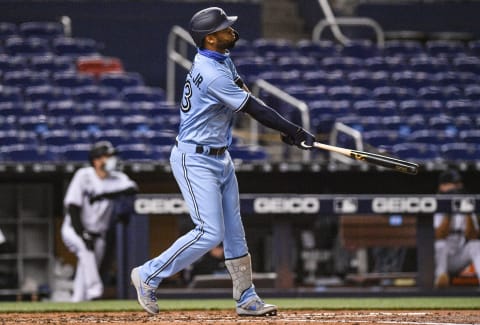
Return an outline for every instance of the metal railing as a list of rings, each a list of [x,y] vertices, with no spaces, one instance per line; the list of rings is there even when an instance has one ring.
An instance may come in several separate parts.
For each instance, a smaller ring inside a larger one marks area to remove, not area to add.
[[[172,103],[175,102],[176,80],[176,64],[177,64],[189,71],[193,62],[187,59],[188,54],[188,45],[196,46],[195,45],[189,33],[182,27],[175,25],[172,28],[169,34],[167,44],[167,75],[166,86],[167,100]]]
[[[319,3],[326,18],[317,23],[312,32],[312,41],[320,40],[321,35],[326,28],[330,27],[334,37],[343,45],[347,44],[349,40],[341,31],[339,27],[340,25],[351,26],[363,26],[372,28],[376,35],[377,39],[377,44],[379,47],[383,47],[385,42],[385,37],[382,27],[374,20],[367,17],[335,17],[327,0],[319,0]]]
[[[337,146],[337,137],[339,133],[344,133],[348,135],[354,139],[355,146],[355,150],[363,151],[363,138],[361,132],[343,123],[339,122],[335,122],[331,132],[330,131],[329,143],[334,146]],[[349,157],[334,152],[330,152],[330,156],[331,160],[336,160],[342,162],[342,163],[351,165],[357,163],[357,162],[353,160]]]
[[[302,127],[310,131],[310,118],[308,105],[304,102],[292,96],[285,92],[281,89],[262,79],[257,79],[252,87],[252,94],[258,97],[261,91],[267,92],[269,94],[291,105],[299,111],[301,117]],[[258,144],[259,132],[258,127],[258,123],[255,119],[251,119],[250,125],[252,141],[254,145]],[[306,150],[302,150],[302,160],[306,161],[310,160],[310,152]]]

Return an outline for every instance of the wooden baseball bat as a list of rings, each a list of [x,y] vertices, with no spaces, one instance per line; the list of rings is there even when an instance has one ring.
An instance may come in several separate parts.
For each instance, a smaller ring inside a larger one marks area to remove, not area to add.
[[[404,173],[415,175],[418,173],[419,165],[415,163],[402,160],[382,155],[361,151],[353,150],[335,146],[325,144],[318,142],[314,142],[313,146],[316,148],[338,153],[345,156],[349,157],[354,160],[362,161],[377,165]]]

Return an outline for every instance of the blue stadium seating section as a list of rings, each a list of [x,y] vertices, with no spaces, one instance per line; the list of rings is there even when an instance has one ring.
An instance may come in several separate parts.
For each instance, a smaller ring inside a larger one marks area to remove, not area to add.
[[[78,72],[78,59],[88,57],[102,57],[100,44],[93,39],[66,37],[61,24],[56,22],[27,22],[19,24],[5,22],[0,25],[0,161],[29,163],[36,162],[58,163],[87,161],[87,154],[92,142],[104,139],[110,141],[116,146],[122,159],[131,162],[143,162],[166,161],[175,138],[180,120],[177,105],[166,102],[164,89],[147,86],[138,72],[105,73],[98,75]],[[257,160],[266,158],[264,149],[246,150],[240,146],[234,158],[245,160]]]
[[[297,98],[305,101],[309,107],[313,132],[328,134],[336,121],[343,122],[362,132],[365,144],[373,146],[404,159],[439,162],[478,161],[480,156],[480,143],[477,130],[480,124],[480,41],[463,42],[442,40],[430,40],[425,42],[392,40],[387,41],[383,49],[365,40],[354,41],[344,47],[329,41],[315,42],[304,40],[296,43],[283,40],[256,40],[252,42],[242,41],[241,48],[246,49],[237,54],[234,49],[232,55],[237,62],[237,69],[244,79],[251,82],[262,77]],[[300,116],[294,109],[266,96],[265,100],[284,114],[300,123]],[[342,146],[353,146],[351,139],[344,139]]]
[[[361,131],[366,145],[375,146],[399,157],[421,161],[479,161],[480,87],[480,41],[463,42],[433,40],[422,43],[415,41],[387,41],[383,49],[365,40],[355,41],[343,47],[330,41],[314,42],[303,40],[296,43],[281,39],[258,39],[251,41],[241,40],[232,52],[238,71],[249,85],[259,78],[264,79],[309,104],[313,132],[327,135],[337,120]],[[93,39],[65,37],[61,24],[50,22],[32,22],[16,24],[0,22],[0,160],[5,161],[46,161],[50,162],[85,161],[89,145],[95,140],[108,139],[118,146],[122,158],[133,161],[166,160],[180,121],[177,106],[166,102],[164,90],[147,86],[141,75],[135,72],[107,73],[97,77],[77,71],[76,61],[86,56],[101,56],[101,45]],[[237,144],[232,149],[232,156],[244,160],[267,160],[266,151]],[[261,97],[278,109],[287,117],[300,123],[298,112],[288,105],[280,103],[267,95]]]

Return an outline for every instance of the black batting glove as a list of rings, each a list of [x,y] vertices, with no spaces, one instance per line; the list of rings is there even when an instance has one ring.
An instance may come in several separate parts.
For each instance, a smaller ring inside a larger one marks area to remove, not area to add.
[[[296,130],[296,131],[294,135],[287,135],[282,133],[281,136],[281,140],[285,143],[290,145],[294,145],[301,149],[306,150],[308,150],[312,148],[315,141],[315,136],[304,129],[300,127]]]

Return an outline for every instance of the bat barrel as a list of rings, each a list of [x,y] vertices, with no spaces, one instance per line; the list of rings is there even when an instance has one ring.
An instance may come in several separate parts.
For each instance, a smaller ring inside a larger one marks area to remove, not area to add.
[[[419,165],[418,164],[402,160],[386,156],[361,151],[351,150],[350,157],[355,160],[363,161],[401,172],[409,174],[416,175],[418,172]]]

